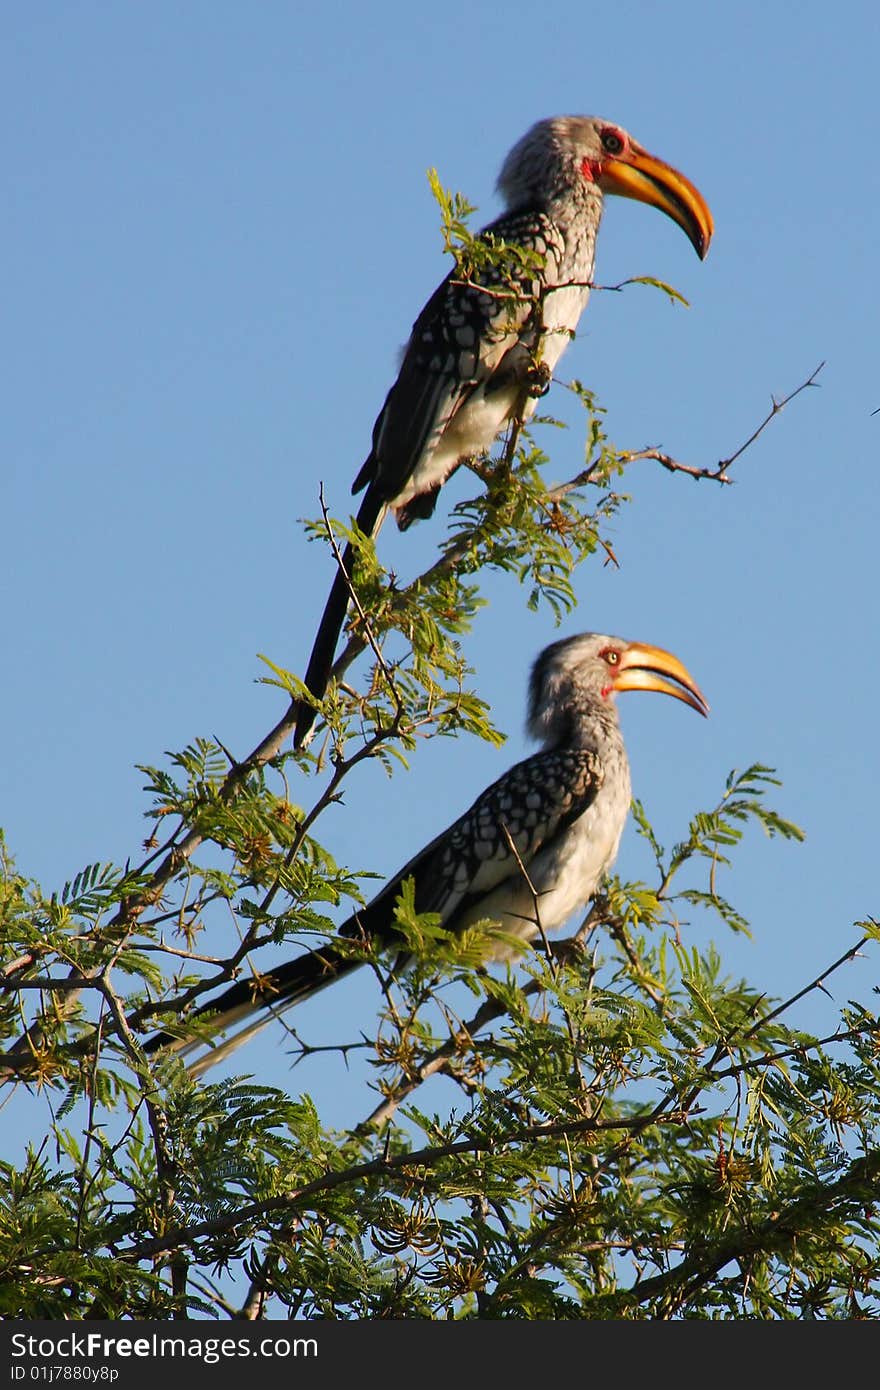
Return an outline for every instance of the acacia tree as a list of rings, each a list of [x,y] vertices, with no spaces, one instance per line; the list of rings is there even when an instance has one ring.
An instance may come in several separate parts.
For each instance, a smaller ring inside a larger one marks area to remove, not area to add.
[[[339,557],[353,543],[352,614],[312,745],[293,752],[289,737],[306,690],[294,674],[272,664],[266,677],[286,698],[285,714],[245,760],[234,762],[217,740],[202,739],[146,773],[150,831],[139,866],[90,865],[56,893],[23,878],[3,846],[0,889],[2,1074],[13,1116],[18,1087],[45,1097],[47,1129],[24,1144],[20,1163],[3,1162],[0,1204],[0,1314],[7,1317],[656,1318],[845,1318],[877,1315],[880,1255],[874,1197],[880,1172],[878,1019],[865,1005],[849,1003],[832,1033],[820,1039],[798,1027],[798,1005],[822,980],[807,981],[794,999],[774,1003],[759,986],[726,976],[720,948],[687,949],[678,938],[679,913],[709,913],[725,932],[748,927],[718,883],[748,823],[789,839],[801,833],[766,804],[774,772],[759,764],[729,777],[713,808],[697,813],[670,850],[658,844],[643,806],[633,808],[656,865],[651,883],[608,881],[568,940],[525,951],[512,968],[485,970],[480,927],[450,940],[403,888],[397,917],[416,964],[404,975],[362,943],[351,944],[380,982],[378,1017],[359,1020],[362,1052],[374,1079],[357,1123],[340,1133],[322,1123],[322,1096],[290,1095],[243,1077],[195,1080],[174,1051],[148,1052],[143,1043],[158,1026],[183,1035],[186,1011],[245,969],[259,975],[265,947],[309,948],[334,936],[331,909],[370,890],[320,842],[321,818],[364,759],[379,759],[399,779],[417,739],[444,736],[500,740],[486,704],[471,686],[463,639],[481,602],[480,575],[500,569],[528,602],[564,614],[574,606],[573,571],[610,553],[606,524],[626,501],[619,482],[638,458],[722,484],[741,449],[712,469],[689,465],[655,451],[621,452],[607,441],[600,407],[579,382],[567,383],[585,408],[586,464],[575,479],[547,487],[544,418],[514,430],[493,459],[475,461],[476,496],[454,507],[435,562],[403,588],[382,568],[375,545],[325,513],[311,525]],[[466,205],[435,185],[449,245],[466,277],[488,256],[517,283],[510,249],[469,236]],[[222,956],[206,955],[201,933],[233,914],[239,937]],[[424,1087],[442,1073],[459,1098],[440,1115],[424,1108]],[[870,921],[825,978],[879,933]],[[292,1048],[309,1051],[287,1021]]]

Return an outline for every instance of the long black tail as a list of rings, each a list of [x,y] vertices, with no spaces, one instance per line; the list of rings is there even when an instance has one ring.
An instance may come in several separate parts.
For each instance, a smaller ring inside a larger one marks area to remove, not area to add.
[[[354,556],[353,546],[347,545],[342,556],[342,567],[337,569],[320,622],[309,660],[304,682],[311,694],[320,700],[326,692],[349,603],[349,589],[347,577],[351,572]],[[379,496],[375,486],[369,486],[357,514],[357,526],[366,535],[372,538],[377,534],[385,514],[385,503]],[[314,722],[316,711],[310,704],[300,703],[294,735],[294,749],[302,746]]]
[[[155,1034],[145,1046],[148,1053],[169,1047],[184,1056],[219,1033],[241,1024],[245,1025],[187,1068],[194,1076],[223,1059],[271,1021],[274,1014],[304,1000],[362,964],[361,960],[328,947],[318,952],[305,953],[262,975],[258,985],[252,980],[238,981],[217,998],[197,1009],[189,1021],[205,1023],[198,1039],[180,1040],[165,1032]],[[320,701],[327,689],[349,603],[349,578],[354,560],[354,548],[349,544],[345,549],[330,590],[313,645],[304,681],[311,694]],[[380,527],[387,507],[374,485],[368,487],[355,521],[361,532],[373,539]],[[294,748],[301,747],[313,724],[317,712],[310,704],[300,703],[294,735]]]
[[[257,981],[246,979],[235,983],[222,994],[199,1008],[187,1021],[200,1024],[199,1037],[181,1040],[166,1032],[153,1035],[144,1047],[150,1053],[166,1048],[185,1057],[200,1046],[209,1045],[206,1054],[188,1065],[189,1074],[196,1076],[224,1059],[284,1010],[305,1000],[364,963],[362,958],[328,947],[301,955],[269,971]],[[214,1046],[210,1046],[213,1036],[233,1028],[238,1030]]]

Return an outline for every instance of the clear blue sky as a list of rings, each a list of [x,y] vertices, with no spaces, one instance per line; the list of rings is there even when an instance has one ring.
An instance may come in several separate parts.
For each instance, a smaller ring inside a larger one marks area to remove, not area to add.
[[[779,808],[807,830],[806,845],[776,846],[753,832],[721,888],[753,921],[752,943],[716,935],[730,965],[778,996],[796,990],[854,941],[853,919],[880,911],[876,874],[877,701],[876,574],[880,382],[876,272],[880,211],[876,153],[879,13],[875,4],[693,4],[471,3],[465,10],[405,4],[154,3],[144,6],[82,3],[6,7],[0,58],[7,194],[0,232],[3,271],[2,556],[6,659],[0,694],[0,818],[21,870],[55,889],[91,861],[137,859],[146,805],[136,767],[205,734],[244,755],[281,713],[279,694],[257,685],[259,652],[301,671],[331,572],[330,559],[305,541],[298,519],[318,514],[318,483],[341,514],[415,313],[445,271],[427,166],[491,217],[499,210],[493,183],[504,154],[535,118],[568,111],[599,114],[619,123],[698,184],[716,215],[716,239],[703,265],[674,224],[639,204],[609,199],[598,251],[600,281],[650,274],[674,284],[692,304],[686,311],[647,289],[595,296],[559,374],[583,378],[606,406],[609,432],[620,447],[660,446],[692,465],[711,465],[740,445],[769,407],[825,360],[820,389],[801,394],[735,467],[736,486],[721,490],[639,463],[627,475],[634,498],[612,536],[621,569],[587,565],[577,581],[581,607],[563,630],[597,629],[669,646],[688,664],[713,705],[708,723],[674,702],[628,695],[620,702],[636,788],[666,843],[683,833],[690,812],[713,801],[729,769],[760,760],[780,770]],[[322,831],[342,862],[392,872],[527,748],[521,728],[529,662],[558,632],[509,581],[499,582],[465,649],[509,743],[500,752],[462,740],[428,745],[393,783],[367,768]],[[235,1061],[284,1087],[335,1088],[330,1118],[351,1118],[341,1065],[290,1075],[282,1049],[265,1038]],[[448,504],[474,486],[469,476],[451,483],[435,521],[380,542],[403,578],[430,562]],[[373,1000],[367,983],[353,981],[303,1010],[303,1033],[337,1038]],[[577,429],[553,441],[555,477],[572,476],[582,461]],[[617,866],[626,877],[649,874],[646,850],[630,827]],[[838,999],[876,979],[877,957],[833,982]],[[551,407],[578,419],[559,389]]]

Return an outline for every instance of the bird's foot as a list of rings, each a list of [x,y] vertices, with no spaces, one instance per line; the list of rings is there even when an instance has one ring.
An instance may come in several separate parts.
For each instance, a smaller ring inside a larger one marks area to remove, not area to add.
[[[546,394],[550,388],[552,372],[546,362],[539,362],[531,365],[527,370],[525,376],[525,387],[528,397],[536,399]]]

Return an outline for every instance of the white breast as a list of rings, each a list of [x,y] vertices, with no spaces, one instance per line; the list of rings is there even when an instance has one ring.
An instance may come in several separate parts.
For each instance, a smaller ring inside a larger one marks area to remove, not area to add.
[[[516,357],[521,355],[523,369],[531,364],[531,356],[525,348],[521,353],[514,349],[503,358],[499,372],[511,374],[510,384],[500,387],[494,375],[475,389],[453,417],[432,452],[420,460],[394,503],[401,506],[423,491],[445,481],[460,461],[489,450],[500,433],[507,428],[516,413],[522,410],[524,420],[529,420],[541,398],[527,398],[523,409],[522,387],[515,374]],[[551,372],[571,340],[572,332],[589,297],[589,289],[563,288],[547,294],[544,307],[544,325],[539,356]]]
[[[548,290],[545,295],[543,316],[544,336],[542,347],[542,358],[549,368],[553,369],[570,341],[589,298],[589,288],[569,287]]]
[[[630,806],[631,792],[628,770],[624,763],[623,774],[611,777],[592,804],[576,821],[555,838],[526,865],[528,877],[537,894],[541,929],[548,933],[560,929],[574,913],[584,909],[615,860]],[[534,897],[518,866],[513,868],[507,879],[461,917],[462,928],[484,918],[497,922],[505,932],[524,940],[530,940],[538,934]],[[500,947],[493,953],[496,959],[508,958],[512,953]]]

